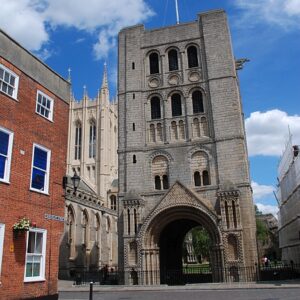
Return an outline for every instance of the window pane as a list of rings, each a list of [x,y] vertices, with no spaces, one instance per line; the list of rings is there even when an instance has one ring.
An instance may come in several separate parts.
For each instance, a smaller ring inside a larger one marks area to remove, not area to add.
[[[28,261],[29,257],[27,257],[26,272],[26,277],[32,277],[33,269],[33,265],[32,263]]]
[[[3,79],[4,73],[4,71],[1,67],[0,69],[0,79]]]
[[[38,94],[38,102],[41,103],[42,103],[42,95],[40,94]]]
[[[45,186],[45,175],[46,175],[44,171],[39,170],[35,168],[33,168],[32,179],[32,188],[43,191]]]
[[[5,93],[7,93],[7,87],[8,87],[6,83],[3,82],[2,87],[2,91]]]
[[[2,131],[0,131],[0,154],[7,155],[8,151],[9,134],[6,133]]]
[[[33,276],[40,276],[40,265],[41,265],[39,261],[37,263],[36,261],[33,265]],[[40,258],[35,257],[35,261],[36,260]]]
[[[9,83],[9,73],[5,72],[4,79],[5,82]]]
[[[204,112],[203,100],[202,93],[199,91],[194,91],[192,95],[193,109],[193,113],[199,113]]]
[[[150,74],[154,74],[159,73],[159,61],[158,54],[156,53],[152,53],[152,55],[151,53],[149,57],[150,63]]]
[[[46,98],[44,96],[42,99],[42,105],[45,106],[46,106]]]
[[[172,103],[172,116],[178,116],[182,115],[181,100],[181,98],[179,94],[175,94],[171,97]]]
[[[177,51],[175,50],[170,50],[168,54],[169,64],[169,71],[178,70],[178,62]]]
[[[160,100],[158,97],[154,97],[152,98],[151,99],[151,119],[160,119],[161,117]]]
[[[15,77],[11,75],[10,79],[10,83],[13,87],[15,84]]]
[[[37,147],[35,147],[34,150],[34,167],[37,167],[41,169],[46,170],[47,164],[47,152]]]
[[[50,101],[48,99],[47,102],[46,106],[49,110],[50,108]]]
[[[188,64],[189,68],[198,67],[198,59],[197,48],[194,46],[192,46],[188,48]]]
[[[7,90],[8,95],[12,96],[13,94],[13,88],[9,86],[8,87],[8,92]]]
[[[28,240],[27,253],[34,253],[35,245],[35,238],[36,234],[35,232],[31,232],[30,230]]]
[[[6,157],[5,157],[1,155],[0,156],[0,178],[2,179],[4,178],[5,168],[6,161]]]
[[[43,233],[39,232],[36,233],[36,238],[35,253],[39,253],[40,254],[42,253],[43,237]]]

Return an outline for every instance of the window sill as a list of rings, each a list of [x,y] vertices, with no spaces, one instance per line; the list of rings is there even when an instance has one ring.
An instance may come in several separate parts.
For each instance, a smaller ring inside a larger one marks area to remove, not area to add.
[[[54,118],[50,119],[37,112],[35,112],[36,114],[37,115],[48,121],[52,123],[54,123],[53,119]]]
[[[4,95],[13,100],[17,102],[19,102],[18,98],[15,98],[7,94],[0,90],[0,94]]]
[[[0,179],[0,183],[4,183],[5,184],[10,185],[10,181],[2,179]]]
[[[32,188],[28,189],[32,192],[33,192],[41,194],[48,196],[49,196],[49,193],[47,192],[42,191],[35,189]]]
[[[24,283],[28,283],[41,282],[46,281],[47,280],[43,277],[32,277],[30,278],[26,278],[24,279]]]

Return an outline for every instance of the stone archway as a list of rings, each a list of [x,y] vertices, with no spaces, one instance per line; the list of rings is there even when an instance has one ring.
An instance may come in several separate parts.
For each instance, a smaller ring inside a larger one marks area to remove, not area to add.
[[[181,283],[178,274],[182,273],[182,244],[186,233],[195,226],[201,225],[209,232],[213,246],[211,250],[212,281],[222,281],[223,276],[221,271],[224,264],[223,259],[223,249],[221,235],[218,225],[218,218],[205,206],[198,202],[192,203],[187,199],[185,204],[174,203],[160,210],[157,206],[158,212],[155,214],[156,209],[154,210],[151,218],[142,227],[140,239],[140,251],[141,277],[140,279],[143,284],[159,284],[170,283],[176,284]],[[172,276],[176,272],[176,277]]]

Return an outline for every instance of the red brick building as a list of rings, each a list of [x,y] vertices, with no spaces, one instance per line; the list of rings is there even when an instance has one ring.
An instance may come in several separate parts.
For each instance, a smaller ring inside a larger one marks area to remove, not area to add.
[[[52,299],[57,299],[57,283],[59,246],[63,230],[64,202],[62,181],[66,168],[66,164],[70,86],[68,82],[57,74],[7,35],[0,29],[0,299],[25,299],[29,298]],[[13,230],[14,223],[17,229]]]

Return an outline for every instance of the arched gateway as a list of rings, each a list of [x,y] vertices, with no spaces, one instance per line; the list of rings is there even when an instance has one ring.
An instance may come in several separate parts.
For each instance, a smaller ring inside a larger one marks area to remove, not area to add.
[[[191,229],[197,226],[203,226],[208,232],[212,241],[211,258],[211,264],[213,268],[212,276],[214,281],[222,281],[222,268],[224,264],[222,239],[219,226],[220,220],[213,210],[211,204],[185,188],[177,181],[159,204],[155,208],[145,221],[138,235],[140,254],[139,261],[141,273],[141,279],[144,284],[182,283],[184,280],[182,263],[184,238]]]

